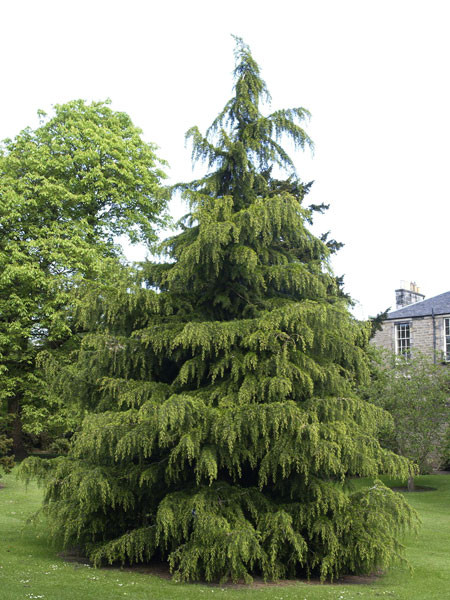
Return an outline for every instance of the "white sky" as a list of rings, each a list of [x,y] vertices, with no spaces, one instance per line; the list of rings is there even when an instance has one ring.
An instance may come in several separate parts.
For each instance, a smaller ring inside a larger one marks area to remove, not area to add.
[[[234,42],[229,34],[239,35],[249,44],[273,97],[271,110],[302,105],[310,110],[313,118],[306,128],[315,142],[315,154],[296,154],[295,160],[299,174],[304,181],[316,180],[307,202],[330,203],[329,213],[316,219],[317,231],[331,230],[331,236],[346,244],[333,261],[336,274],[345,274],[346,289],[359,304],[354,313],[361,318],[394,305],[394,292],[401,280],[415,280],[427,297],[450,290],[450,278],[447,264],[450,228],[449,209],[450,134],[449,35],[450,3],[446,0],[213,0],[120,1],[0,0],[0,52],[1,60],[0,138],[12,137],[27,125],[37,126],[36,110],[73,99],[102,100],[111,97],[113,109],[126,111],[143,130],[145,139],[160,145],[159,155],[170,161],[170,182],[192,179],[189,149],[184,148],[184,132],[194,124],[204,130],[231,96]],[[174,211],[180,216],[184,211],[175,202]]]

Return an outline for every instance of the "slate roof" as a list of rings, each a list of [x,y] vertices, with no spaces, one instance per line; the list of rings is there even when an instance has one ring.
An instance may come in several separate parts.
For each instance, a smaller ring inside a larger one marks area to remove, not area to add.
[[[450,314],[450,291],[434,297],[420,301],[397,310],[388,313],[387,320],[403,318],[409,318],[430,316],[432,313],[432,309],[434,309],[434,314],[437,315]]]

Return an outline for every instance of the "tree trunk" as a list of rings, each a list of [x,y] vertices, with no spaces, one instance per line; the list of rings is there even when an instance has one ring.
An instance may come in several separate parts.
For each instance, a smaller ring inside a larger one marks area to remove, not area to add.
[[[20,400],[17,396],[8,401],[8,414],[10,415],[11,421],[8,428],[8,435],[13,441],[12,451],[16,459],[20,460],[26,457],[27,453],[23,441],[22,423],[20,413]]]
[[[407,482],[408,491],[411,492],[415,491],[415,488],[414,477],[410,472],[410,476],[408,478],[408,484]]]

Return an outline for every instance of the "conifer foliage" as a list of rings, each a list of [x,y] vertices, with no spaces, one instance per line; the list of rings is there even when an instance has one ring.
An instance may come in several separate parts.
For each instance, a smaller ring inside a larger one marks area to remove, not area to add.
[[[170,262],[144,265],[140,274],[147,286],[112,286],[100,296],[94,294],[86,319],[91,328],[74,365],[61,376],[60,385],[73,397],[77,395],[94,411],[84,423],[69,455],[52,461],[28,460],[23,470],[27,476],[37,475],[46,482],[45,506],[55,534],[67,544],[81,546],[94,562],[141,562],[156,557],[168,561],[176,578],[186,580],[245,579],[257,573],[267,579],[308,574],[330,579],[346,572],[367,572],[389,564],[402,553],[398,535],[414,523],[414,516],[401,497],[376,480],[370,487],[350,489],[345,483],[352,474],[377,478],[377,474],[407,475],[409,461],[381,448],[376,439],[377,428],[389,417],[380,409],[353,396],[352,388],[367,378],[366,345],[370,331],[350,316],[347,300],[327,265],[330,248],[307,229],[314,209],[302,206],[308,188],[296,177],[292,161],[279,143],[285,133],[300,149],[312,143],[301,126],[308,114],[303,108],[280,110],[264,117],[260,106],[269,94],[247,46],[237,38],[234,94],[204,137],[196,127],[188,131],[195,159],[204,159],[210,168],[205,178],[181,186],[192,208],[179,233],[164,244]],[[271,176],[273,166],[287,169],[287,179],[279,180]]]

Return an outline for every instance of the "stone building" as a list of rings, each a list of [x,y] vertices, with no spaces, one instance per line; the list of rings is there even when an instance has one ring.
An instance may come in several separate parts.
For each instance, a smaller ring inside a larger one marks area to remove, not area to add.
[[[401,288],[396,291],[397,310],[388,313],[387,318],[382,325],[382,329],[376,333],[372,341],[375,346],[389,350],[397,354],[402,354],[409,357],[414,350],[446,362],[450,362],[450,291],[428,299],[420,293],[415,283],[411,283],[409,287],[402,282]]]

